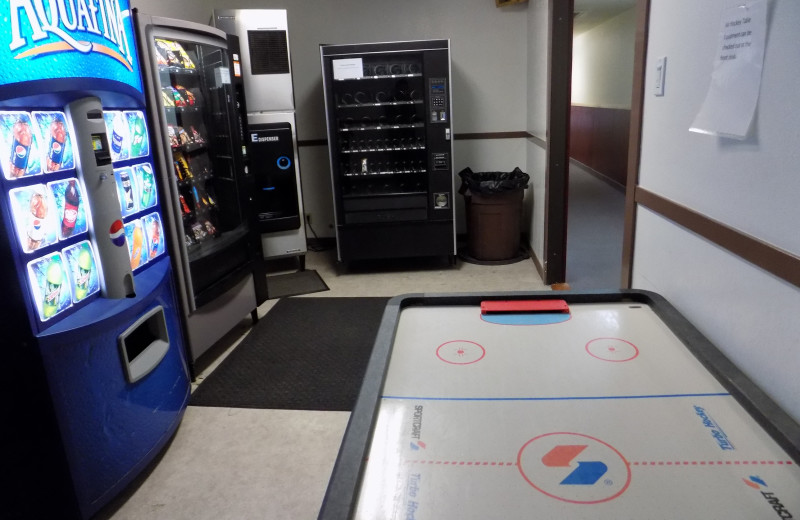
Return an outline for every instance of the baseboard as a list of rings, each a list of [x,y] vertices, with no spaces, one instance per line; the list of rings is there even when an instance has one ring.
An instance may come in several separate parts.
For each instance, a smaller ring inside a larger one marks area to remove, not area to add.
[[[583,163],[575,159],[571,158],[569,160],[572,165],[579,167],[591,175],[620,192],[624,194],[625,192],[625,186],[615,180]]]
[[[322,251],[336,248],[336,237],[316,237],[307,239],[307,246],[310,251]],[[530,246],[530,240],[527,233],[522,233],[520,237],[520,243],[529,255],[532,260],[539,275],[543,278],[543,269],[539,259],[535,255]],[[468,240],[468,233],[456,233],[456,243],[458,247],[466,246]]]

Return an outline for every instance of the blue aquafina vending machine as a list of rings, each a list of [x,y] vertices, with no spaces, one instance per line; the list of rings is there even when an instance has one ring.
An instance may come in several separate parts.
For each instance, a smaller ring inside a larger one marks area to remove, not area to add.
[[[2,3],[0,54],[0,286],[0,360],[4,405],[2,455],[4,474],[0,516],[11,518],[89,518],[115,497],[159,454],[175,432],[186,408],[190,390],[186,361],[158,192],[131,14],[127,0],[46,1],[14,0]]]

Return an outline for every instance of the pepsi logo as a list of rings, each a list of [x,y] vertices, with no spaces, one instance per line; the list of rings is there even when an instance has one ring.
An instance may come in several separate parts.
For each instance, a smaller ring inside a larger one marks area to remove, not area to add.
[[[27,153],[27,148],[21,145],[17,145],[15,149],[15,153],[17,157],[21,159],[26,157]]]
[[[112,243],[118,247],[122,247],[126,243],[123,223],[121,220],[115,220],[111,225],[109,230]]]

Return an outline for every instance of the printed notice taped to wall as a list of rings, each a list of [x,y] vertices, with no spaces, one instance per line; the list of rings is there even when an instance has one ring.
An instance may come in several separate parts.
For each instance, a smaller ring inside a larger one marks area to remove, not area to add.
[[[704,101],[689,131],[712,135],[745,140],[749,132],[757,104],[760,90],[767,25],[767,0],[750,0],[723,11],[719,43],[709,88]]]

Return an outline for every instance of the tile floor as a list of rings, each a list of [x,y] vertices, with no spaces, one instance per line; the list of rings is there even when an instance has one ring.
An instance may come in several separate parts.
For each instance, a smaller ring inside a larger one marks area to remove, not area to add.
[[[321,412],[197,407],[189,406],[173,440],[157,461],[126,492],[97,515],[97,519],[110,520],[259,519],[316,520],[349,416],[348,412]],[[346,267],[337,263],[334,249],[320,252],[308,251],[306,269],[316,269],[331,290],[307,295],[313,297],[390,296],[407,293],[475,292],[529,290],[550,290],[542,282],[531,259],[496,267],[459,262],[453,267],[444,260],[374,262]],[[247,317],[201,359],[196,384],[202,381],[250,330],[251,320]],[[259,308],[259,316],[266,314],[276,301],[270,299]]]
[[[577,290],[618,289],[621,283],[625,206],[625,196],[621,187],[615,187],[599,179],[577,164],[570,163],[567,249],[566,258],[566,277],[571,288]]]

